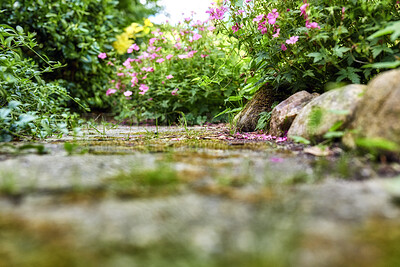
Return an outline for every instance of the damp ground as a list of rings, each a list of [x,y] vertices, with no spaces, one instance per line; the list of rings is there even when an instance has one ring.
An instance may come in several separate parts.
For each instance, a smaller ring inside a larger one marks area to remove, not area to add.
[[[0,266],[276,266],[400,266],[400,168],[398,163],[379,162],[343,150],[333,145],[324,156],[313,148],[259,133],[237,135],[224,125],[213,125],[202,127],[132,127],[115,125],[86,129],[83,136],[70,136],[49,139],[43,142],[15,142],[0,144]]]

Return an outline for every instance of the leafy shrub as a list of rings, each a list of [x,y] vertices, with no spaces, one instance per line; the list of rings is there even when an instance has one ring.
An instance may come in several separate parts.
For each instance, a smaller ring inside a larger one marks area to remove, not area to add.
[[[100,65],[97,56],[101,50],[108,50],[113,49],[111,45],[121,28],[127,25],[127,17],[118,8],[119,2],[114,0],[77,0],[65,1],[43,0],[23,0],[19,1],[11,0],[3,0],[0,4],[1,13],[0,22],[15,27],[20,24],[26,32],[35,32],[38,43],[37,51],[59,61],[67,66],[45,75],[46,81],[58,81],[66,87],[73,97],[79,98],[88,106],[94,108],[106,108],[109,104],[102,92],[108,80],[109,70]],[[129,6],[128,1],[121,1],[121,9]],[[36,59],[35,55],[27,51],[28,55]],[[129,19],[141,19],[136,16]]]
[[[122,64],[116,60],[109,61],[105,58],[102,64],[111,66],[115,72],[109,88],[104,94],[108,95],[115,105],[115,111],[119,113],[121,118],[135,116],[139,121],[143,119],[154,119],[165,122],[175,122],[183,113],[189,123],[204,123],[207,119],[211,119],[224,108],[224,100],[235,92],[240,83],[240,75],[243,64],[235,64],[238,59],[234,52],[228,52],[233,49],[226,39],[213,33],[215,27],[206,25],[199,21],[195,22],[190,18],[186,18],[184,22],[175,27],[166,24],[155,30],[149,36],[149,42],[141,45],[133,44],[127,51],[130,55]],[[107,57],[104,52],[99,57]]]
[[[17,27],[17,31],[6,25],[0,25],[0,141],[9,141],[14,137],[19,137],[25,135],[29,135],[42,138],[57,133],[66,133],[69,127],[73,126],[75,119],[64,106],[69,97],[67,93],[66,89],[54,83],[45,83],[41,76],[61,66],[60,63],[56,63],[49,61],[34,50],[37,44],[33,38],[34,34],[30,33],[24,34],[22,27]],[[24,58],[21,48],[24,48],[41,58],[47,66],[41,71],[31,58]]]
[[[398,20],[400,16],[398,4],[391,0],[355,0],[349,1],[339,0],[281,1],[241,0],[226,1],[224,6],[211,8],[209,12],[212,20],[217,26],[218,30],[238,40],[238,48],[246,52],[247,56],[251,58],[250,70],[252,75],[247,81],[247,87],[241,91],[241,96],[252,94],[260,87],[267,83],[269,88],[290,93],[301,90],[316,91],[323,92],[325,84],[329,82],[341,82],[365,83],[379,70],[369,68],[374,62],[394,62],[400,54],[398,41],[385,35],[381,35],[370,38],[366,38],[378,30],[389,25],[390,21]]]

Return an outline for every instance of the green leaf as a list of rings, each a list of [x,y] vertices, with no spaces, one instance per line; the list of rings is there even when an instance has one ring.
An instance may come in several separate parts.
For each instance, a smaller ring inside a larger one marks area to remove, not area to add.
[[[322,54],[318,52],[313,52],[306,55],[309,57],[314,57],[314,59],[313,63],[317,63],[319,61],[323,59],[323,54]]]
[[[300,143],[308,145],[311,143],[309,140],[304,138],[300,136],[290,136],[288,137],[294,141],[294,142],[299,143]]]
[[[398,67],[399,65],[400,67],[400,60],[396,61],[386,62],[382,62],[376,63],[365,65],[364,64],[363,68],[370,68],[383,69],[388,68],[393,69]]]
[[[327,139],[331,139],[340,138],[344,135],[344,132],[342,131],[329,131],[323,135],[323,138]]]
[[[341,80],[347,79],[351,81],[352,83],[359,84],[360,82],[360,76],[355,72],[360,72],[361,70],[351,67],[347,67],[346,69],[342,69],[337,73],[339,76],[337,79],[338,82],[343,81]]]
[[[395,41],[400,35],[400,21],[395,21],[397,22],[392,22],[387,26],[383,29],[376,32],[367,38],[369,40],[386,35],[391,34],[391,41]]]
[[[16,31],[17,29],[18,33],[23,34],[24,31],[22,27],[18,25],[17,27],[16,25]]]
[[[1,110],[0,108],[0,120],[5,120],[11,112],[11,109],[6,108],[2,108]]]
[[[339,47],[338,45],[335,45],[334,49],[333,47],[333,54],[340,58],[342,58],[344,53],[345,53],[350,50],[350,48],[344,47]]]
[[[377,137],[378,138],[357,138],[355,142],[358,147],[366,149],[370,151],[371,152],[388,151],[395,152],[400,150],[400,149],[399,145],[393,142],[386,139]]]
[[[308,70],[304,72],[303,77],[307,77],[307,76],[311,77],[315,77],[315,76],[312,70]]]
[[[30,122],[36,120],[37,117],[30,114],[22,114],[19,116],[19,120],[16,123],[18,126],[23,127],[29,123]]]
[[[383,52],[387,52],[391,54],[393,54],[393,52],[391,48],[387,47],[387,45],[378,45],[380,46],[375,46],[370,50],[372,50],[373,58],[376,58],[379,54]]]

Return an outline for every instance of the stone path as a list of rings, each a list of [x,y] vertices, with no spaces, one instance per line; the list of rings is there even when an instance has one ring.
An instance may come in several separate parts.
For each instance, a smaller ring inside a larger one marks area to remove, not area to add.
[[[202,127],[186,129],[165,127],[121,127],[106,129],[104,134],[94,131],[84,137],[55,139],[43,143],[47,153],[39,156],[36,149],[18,150],[20,143],[1,147],[0,159],[0,266],[400,266],[398,248],[400,241],[400,177],[381,178],[374,168],[363,166],[357,171],[352,170],[358,159],[347,158],[348,162],[343,162],[343,157],[322,160],[268,141],[251,145],[228,145],[226,140],[207,139]],[[64,149],[64,142],[72,143],[72,148]],[[215,135],[216,129],[212,129],[208,134]],[[368,179],[354,180],[365,175]]]

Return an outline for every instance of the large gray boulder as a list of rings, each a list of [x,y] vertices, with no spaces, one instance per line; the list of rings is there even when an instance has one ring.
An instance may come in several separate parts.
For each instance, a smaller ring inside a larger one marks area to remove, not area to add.
[[[354,130],[344,135],[343,142],[350,147],[354,147],[357,139],[363,138],[370,139],[384,139],[395,144],[400,145],[400,68],[382,73],[369,82],[365,95],[356,110],[354,115],[354,119],[350,126]]]
[[[300,112],[294,120],[288,132],[288,136],[299,136],[308,139],[321,140],[324,134],[328,132],[335,124],[342,123],[341,127],[336,130],[345,129],[351,120],[354,112],[363,96],[366,89],[366,85],[353,84],[326,92],[310,101]]]
[[[269,134],[276,136],[281,136],[285,134],[289,129],[291,125],[295,118],[303,107],[319,94],[311,94],[305,91],[301,91],[294,94],[277,105],[272,111],[270,125]]]

